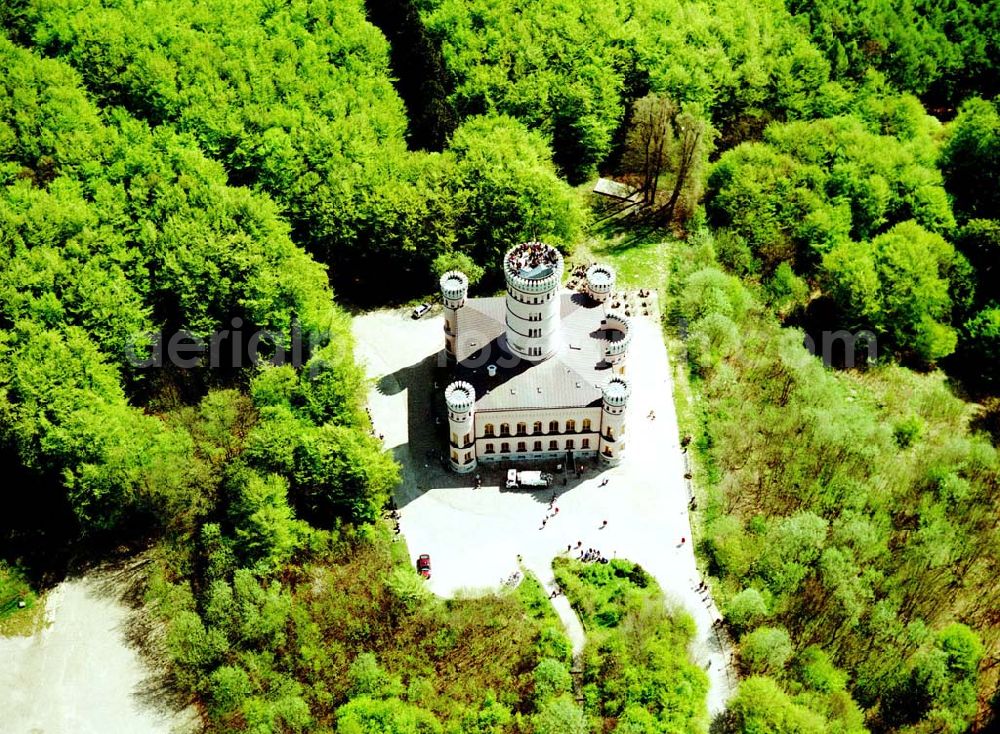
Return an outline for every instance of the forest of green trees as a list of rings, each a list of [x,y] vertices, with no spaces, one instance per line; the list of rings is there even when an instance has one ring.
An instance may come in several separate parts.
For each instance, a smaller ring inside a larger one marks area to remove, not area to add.
[[[429,294],[435,272],[452,263],[490,275],[508,245],[528,238],[626,253],[632,236],[668,242],[663,300],[666,337],[684,364],[682,429],[693,433],[697,549],[735,645],[742,685],[712,730],[732,734],[983,732],[1000,721],[1000,285],[999,5],[994,1],[700,0],[9,0],[0,9],[0,461],[6,477],[0,525],[0,619],[47,582],[65,558],[132,542],[154,560],[145,605],[167,626],[163,650],[176,689],[200,704],[208,731],[464,734],[707,732],[706,676],[685,657],[693,623],[667,603],[643,569],[621,560],[603,567],[558,562],[555,572],[589,634],[579,681],[572,681],[570,644],[535,578],[513,591],[445,601],[430,596],[378,519],[401,475],[373,435],[363,405],[367,384],[353,357],[349,311]],[[301,363],[257,369],[235,356],[214,367],[138,369],[160,333],[222,331],[310,336]],[[637,186],[643,204],[609,227],[586,193],[598,172]],[[867,339],[823,354],[824,333],[872,333],[878,355],[870,360]]]

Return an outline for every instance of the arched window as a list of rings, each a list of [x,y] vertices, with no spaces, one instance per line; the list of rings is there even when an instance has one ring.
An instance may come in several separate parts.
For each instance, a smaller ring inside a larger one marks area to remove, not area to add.
[[[501,453],[508,453],[510,452],[510,448],[509,443],[506,442],[502,442],[501,445],[500,449]]]
[[[520,421],[517,425],[517,435],[522,436],[527,435],[526,423]]]
[[[566,432],[575,432],[576,428],[575,419],[567,419],[565,428]]]
[[[549,424],[549,433],[559,433],[559,424],[557,420],[552,420]]]
[[[566,442],[566,449],[571,451],[575,448],[574,441],[573,439],[568,439]]]
[[[522,453],[526,452],[526,442],[521,441],[517,443],[517,452]]]
[[[500,436],[510,436],[510,428],[509,424],[505,423],[500,423]]]
[[[538,434],[542,433],[542,421],[535,421],[533,425],[533,434]]]
[[[558,450],[558,441],[556,440],[551,440],[549,443],[549,450],[552,451]]]
[[[484,425],[484,436],[489,437],[494,437],[494,426],[491,422]]]
[[[542,441],[538,440],[536,440],[535,442],[534,440],[533,450],[537,452],[541,451],[542,449]]]
[[[582,424],[582,430],[585,432],[591,432],[591,420],[588,418],[584,418]]]

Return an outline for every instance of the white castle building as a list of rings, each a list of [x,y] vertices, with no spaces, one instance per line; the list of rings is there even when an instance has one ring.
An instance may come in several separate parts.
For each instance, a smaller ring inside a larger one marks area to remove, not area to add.
[[[627,317],[604,310],[615,283],[615,272],[606,265],[592,265],[586,273],[586,293],[562,290],[563,258],[554,247],[533,241],[515,246],[504,257],[506,297],[467,299],[468,281],[462,272],[450,271],[440,279],[445,318],[445,349],[455,373],[444,394],[448,411],[450,464],[457,473],[472,472],[480,462],[582,458],[599,456],[611,465],[621,461],[625,447],[625,418],[630,389],[623,375],[631,331]]]

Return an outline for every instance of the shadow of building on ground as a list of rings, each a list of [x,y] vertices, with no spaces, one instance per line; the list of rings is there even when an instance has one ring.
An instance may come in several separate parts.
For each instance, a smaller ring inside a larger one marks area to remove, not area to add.
[[[447,416],[443,394],[448,378],[443,351],[377,379],[376,388],[381,395],[394,396],[406,391],[406,439],[391,449],[394,457],[402,467],[402,481],[393,494],[397,507],[403,508],[431,487],[461,487],[471,482],[471,477],[458,475],[450,471],[446,452],[447,432]]]

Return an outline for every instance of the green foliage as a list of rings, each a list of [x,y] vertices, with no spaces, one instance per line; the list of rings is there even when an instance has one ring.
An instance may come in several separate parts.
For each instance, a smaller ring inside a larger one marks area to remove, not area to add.
[[[868,4],[863,7],[841,0],[819,3],[795,0],[789,4],[790,11],[809,20],[812,42],[822,50],[831,64],[835,77],[860,79],[872,68],[883,72],[897,88],[927,96],[939,104],[955,103],[971,90],[996,91],[996,32],[1000,24],[1000,16],[995,5],[961,0],[943,5],[926,2],[907,3],[896,0]]]
[[[373,521],[385,505],[391,491],[399,481],[399,467],[383,450],[377,439],[353,429],[329,424],[321,427],[302,431],[295,452],[295,471],[293,481],[296,503],[308,516],[318,519],[342,515],[361,521]]]
[[[584,696],[586,712],[607,722],[624,717],[634,727],[652,720],[655,732],[688,731],[702,727],[706,718],[705,699],[708,682],[704,672],[688,660],[687,647],[694,634],[694,622],[682,612],[668,608],[656,583],[640,566],[617,558],[606,564],[587,564],[557,557],[554,563],[556,579],[581,619],[587,632],[587,645],[583,654],[583,688],[593,693]]]
[[[404,109],[391,83],[387,40],[366,20],[364,3],[314,0],[279,8],[264,0],[232,5],[223,2],[211,13],[195,2],[120,3],[108,8],[96,0],[86,2],[29,3],[23,22],[38,48],[63,58],[80,71],[87,86],[103,103],[124,106],[152,124],[191,133],[201,149],[226,166],[232,180],[270,193],[288,218],[296,240],[329,265],[339,291],[370,300],[376,272],[380,289],[390,282],[402,294],[418,290],[435,257],[457,244],[468,248],[481,237],[524,239],[527,232],[567,242],[575,232],[566,227],[568,187],[556,179],[546,151],[539,166],[530,149],[512,139],[501,129],[482,130],[482,124],[470,121],[471,130],[454,132],[455,153],[440,156],[406,151]],[[486,203],[474,194],[477,158],[489,151],[481,194],[496,198]],[[216,252],[222,243],[194,239],[191,250]],[[476,139],[478,134],[498,134],[488,145]],[[500,218],[482,220],[495,203]],[[588,139],[594,125],[583,124],[581,136]],[[566,124],[575,130],[579,123],[571,114]],[[598,144],[609,135],[597,132]]]
[[[231,666],[220,666],[209,676],[209,696],[216,716],[224,716],[237,709],[245,700],[250,698],[253,692],[253,688],[248,674],[243,668]]]
[[[972,360],[978,371],[970,371],[973,380],[978,383],[988,385],[993,391],[1000,382],[1000,372],[997,368],[1000,363],[1000,306],[991,304],[965,323],[965,339],[962,349],[963,356]]]
[[[543,623],[532,617],[513,593],[445,603],[422,588],[421,604],[410,604],[411,591],[400,579],[405,573],[420,586],[424,583],[408,563],[394,560],[389,535],[373,528],[358,532],[345,528],[343,537],[313,543],[313,555],[299,567],[284,565],[280,582],[249,568],[236,570],[230,579],[204,580],[197,601],[175,589],[159,591],[163,612],[171,611],[167,642],[180,683],[206,696],[214,722],[229,725],[241,718],[262,727],[316,730],[440,732],[444,726],[485,734],[513,731],[514,710],[528,714],[537,679],[553,682],[553,691],[566,689],[568,673],[556,659],[544,662],[537,648]]]
[[[740,644],[740,657],[743,667],[751,674],[772,674],[780,673],[792,654],[792,646],[788,631],[782,628],[766,627],[759,627],[741,639]]]
[[[739,633],[753,628],[768,615],[767,605],[763,595],[756,589],[751,587],[745,589],[731,598],[726,605],[725,612],[726,619]]]
[[[710,174],[707,207],[711,222],[731,228],[744,238],[769,273],[782,261],[789,261],[801,272],[808,272],[818,257],[846,238],[865,240],[911,218],[932,232],[946,232],[955,225],[935,162],[930,133],[909,141],[874,133],[855,117],[836,118],[771,126],[765,132],[765,142],[740,145],[722,156]]]
[[[563,663],[551,658],[542,658],[536,667],[534,672],[536,701],[542,703],[572,691],[573,682],[569,671]]]
[[[884,714],[887,724],[896,726],[924,722],[925,729],[957,734],[965,730],[977,707],[975,680],[983,654],[982,644],[977,635],[963,624],[953,623],[938,633],[933,646],[917,655],[907,676],[886,703]]]
[[[556,175],[544,138],[504,115],[471,118],[455,131],[448,153],[454,164],[454,172],[449,182],[458,205],[458,214],[453,226],[458,243],[469,251],[475,261],[487,267],[487,272],[494,274],[500,266],[502,256],[512,243],[530,240],[540,240],[564,247],[572,245],[579,236],[584,217],[580,201]]]
[[[32,608],[36,601],[35,595],[17,567],[12,567],[4,561],[0,561],[0,621],[13,615],[23,608],[19,607],[23,601],[25,610]]]
[[[829,731],[827,723],[822,716],[796,703],[770,678],[756,676],[744,680],[740,685],[737,695],[729,702],[720,729],[724,734],[753,734],[757,732],[768,732],[772,734],[824,734]]]
[[[908,416],[894,425],[893,432],[894,437],[898,445],[902,448],[906,448],[912,445],[919,436],[924,427],[922,421],[916,416]]]
[[[352,362],[347,319],[332,306],[323,270],[293,245],[274,205],[265,197],[228,186],[223,168],[204,159],[187,137],[164,125],[153,131],[118,111],[101,118],[79,88],[77,77],[58,62],[43,61],[5,41],[0,46],[6,94],[0,96],[0,126],[9,131],[0,208],[9,256],[0,270],[0,308],[4,317],[0,363],[2,434],[25,466],[46,480],[60,482],[84,532],[108,530],[139,515],[153,515],[170,527],[190,527],[212,507],[223,466],[242,451],[241,435],[253,421],[252,409],[228,391],[210,393],[198,411],[181,410],[164,422],[130,405],[131,396],[147,397],[155,381],[131,361],[149,342],[144,335],[155,328],[206,331],[229,327],[231,316],[288,338],[292,324],[321,337],[306,379],[289,399],[307,407],[311,421],[357,422],[362,373]],[[282,560],[294,544],[287,531],[292,518],[281,500],[265,500],[267,510],[244,497],[234,502],[235,520],[257,526],[242,537],[247,556],[265,555],[262,545],[272,542]],[[210,380],[203,366],[192,371],[193,381]],[[155,383],[168,379],[158,370]]]
[[[751,677],[731,706],[726,731],[862,731],[865,718],[851,698],[862,704],[876,730],[935,731],[967,726],[974,714],[969,691],[992,684],[972,662],[956,664],[966,672],[958,673],[931,630],[944,629],[960,617],[995,645],[993,626],[984,612],[994,601],[991,569],[995,556],[992,517],[999,501],[994,488],[1000,461],[995,446],[969,432],[970,407],[952,395],[942,374],[920,375],[890,364],[861,373],[832,373],[803,348],[801,332],[780,328],[776,318],[762,311],[745,285],[742,306],[734,310],[730,277],[704,265],[703,243],[691,244],[684,274],[672,287],[672,309],[700,319],[738,313],[742,339],[717,369],[706,371],[692,361],[704,410],[706,457],[716,468],[710,513],[701,543],[728,623],[741,635],[740,658],[747,670],[765,672],[774,678],[762,683]],[[916,292],[949,297],[943,277],[908,247],[947,253],[951,246],[913,225],[897,225],[879,245],[896,249],[884,274],[901,285],[873,291],[894,308],[909,307]],[[976,633],[956,636],[957,659],[978,660]]]
[[[365,697],[358,697],[337,709],[338,732],[345,734],[441,734],[441,726],[431,714],[413,705],[397,700],[375,700]]]
[[[827,654],[816,646],[810,646],[797,655],[793,664],[795,669],[794,676],[808,689],[824,693],[830,693],[844,690],[848,679],[846,674],[835,667]]]
[[[439,277],[449,271],[456,270],[460,271],[466,275],[470,286],[475,285],[484,275],[485,269],[474,262],[470,256],[462,252],[453,251],[440,254],[434,260],[432,264],[432,272]]]
[[[940,236],[927,231],[914,222],[903,222],[866,244],[848,241],[836,246],[823,257],[823,267],[830,294],[853,319],[853,325],[870,328],[878,333],[888,333],[895,347],[900,351],[914,353],[923,360],[932,361],[952,353],[957,345],[957,334],[949,324],[952,308],[949,276],[955,269],[958,256],[951,245]]]
[[[398,676],[391,676],[385,673],[379,666],[374,655],[370,653],[362,653],[352,662],[348,672],[349,689],[348,693],[352,698],[363,697],[374,699],[386,699],[400,696],[404,690]]]
[[[990,102],[977,98],[972,98],[963,103],[956,118],[947,128],[947,137],[941,152],[941,164],[949,191],[955,198],[956,209],[968,218],[995,218],[1000,210],[997,170],[1000,165],[1000,111],[996,100]]]
[[[785,317],[795,310],[803,307],[808,303],[809,295],[809,287],[804,279],[796,275],[787,261],[779,263],[772,277],[766,285],[766,291],[769,302],[779,317]]]
[[[424,22],[431,34],[442,39],[442,52],[448,69],[457,81],[452,100],[461,117],[495,112],[517,116],[532,128],[538,129],[553,143],[561,169],[575,182],[587,178],[608,152],[615,127],[622,114],[622,78],[615,68],[615,51],[610,41],[620,35],[619,22],[608,5],[588,1],[555,6],[540,2],[519,3],[516,11],[507,3],[443,0],[425,3]]]
[[[531,724],[535,734],[588,734],[590,730],[585,713],[567,694],[563,696],[551,699],[542,706],[538,713],[531,717]]]
[[[294,515],[287,501],[288,483],[284,477],[274,474],[264,477],[251,471],[239,475],[232,481],[230,489],[229,518],[235,528],[236,549],[246,565],[258,567],[266,571],[276,570],[287,563],[299,544],[308,527],[304,522],[294,520]]]

